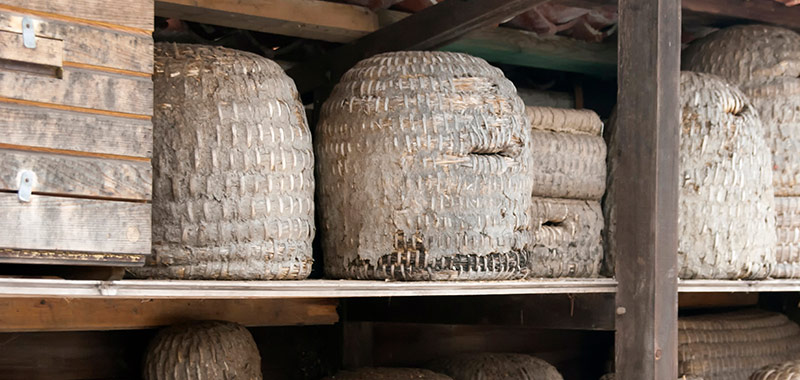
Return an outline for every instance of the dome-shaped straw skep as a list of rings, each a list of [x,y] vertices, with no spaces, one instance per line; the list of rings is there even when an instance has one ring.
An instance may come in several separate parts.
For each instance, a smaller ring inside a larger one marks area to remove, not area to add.
[[[751,105],[739,90],[708,74],[683,72],[681,76],[681,106],[682,110],[680,140],[678,232],[679,241],[678,260],[679,278],[732,279],[760,279],[769,276],[776,264],[775,249],[775,210],[772,183],[771,156],[764,140],[761,123]],[[615,172],[619,155],[616,133],[612,131],[609,153],[609,186],[604,206],[606,218],[606,262],[613,270],[613,261],[616,256],[615,234],[617,217],[616,204]],[[635,197],[639,194],[622,194],[618,196]]]
[[[531,121],[532,132],[531,141],[533,187],[533,196],[552,198],[565,198],[589,200],[600,200],[605,192],[606,180],[606,145],[602,137],[602,123],[595,112],[584,110],[576,110],[539,107],[527,107],[527,113]]]
[[[545,361],[529,355],[518,354],[477,353],[479,354],[465,354],[434,361],[427,366],[435,371],[449,375],[455,380],[564,380],[557,369]]]
[[[321,207],[322,244],[327,275],[336,278],[419,280],[494,280],[520,278],[527,273],[526,247],[530,237],[528,213],[531,204],[530,133],[524,106],[513,85],[499,70],[481,59],[458,53],[436,52],[398,52],[382,54],[362,61],[344,75],[323,107],[315,141],[318,161],[319,196]]]
[[[749,25],[725,28],[693,43],[683,52],[683,65],[685,69],[715,74],[737,86],[750,98],[763,123],[767,142],[773,154],[774,186],[777,207],[778,247],[778,265],[773,275],[777,277],[800,277],[800,256],[796,251],[799,231],[794,219],[783,216],[800,214],[800,159],[797,154],[800,150],[800,34],[780,27],[761,25]]]
[[[449,377],[426,369],[404,368],[362,368],[351,371],[340,371],[334,376],[328,377],[322,380],[453,380]]]
[[[800,356],[800,327],[782,314],[753,310],[736,312],[701,315],[679,319],[679,373],[689,375],[700,376],[707,380],[747,380],[753,371],[766,365],[777,363]]]
[[[311,272],[314,226],[314,204],[313,147],[304,109],[293,83],[277,64],[254,54],[217,47],[177,44],[156,44],[154,84],[155,92],[154,134],[153,251],[144,268],[134,268],[130,271],[140,277],[191,279],[303,279]]]
[[[777,364],[766,366],[753,373],[749,378],[749,380],[800,380],[800,360],[793,360]]]
[[[257,347],[250,333],[243,327],[235,323],[214,321],[203,321],[172,326],[162,330],[154,337],[145,353],[143,375],[144,380],[262,380],[261,358]]]
[[[599,202],[567,199],[554,199],[533,197],[533,204],[531,210],[531,220],[534,227],[529,259],[530,277],[597,277],[603,257],[602,235],[603,223],[602,209]]]

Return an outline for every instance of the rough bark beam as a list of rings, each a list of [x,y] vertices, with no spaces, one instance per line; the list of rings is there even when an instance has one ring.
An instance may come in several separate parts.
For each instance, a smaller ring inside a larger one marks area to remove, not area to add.
[[[661,380],[677,378],[677,241],[679,110],[680,0],[620,0],[618,79],[619,87],[617,121],[620,151],[610,153],[618,155],[617,190],[617,248],[616,277],[619,283],[617,298],[616,369],[619,380]]]
[[[438,48],[474,30],[487,26],[498,24],[546,0],[455,0],[440,3],[367,35],[351,43],[338,48],[323,57],[291,69],[288,73],[296,82],[300,93],[309,91],[331,80],[335,80],[348,69],[362,59],[387,51],[414,50],[428,50]]]

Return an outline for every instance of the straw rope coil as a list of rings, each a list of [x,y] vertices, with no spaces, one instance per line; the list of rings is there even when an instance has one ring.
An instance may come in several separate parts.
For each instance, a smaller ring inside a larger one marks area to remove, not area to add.
[[[749,378],[749,380],[800,380],[800,360],[794,360],[776,364],[770,365],[760,369],[752,374]]]
[[[791,321],[785,315],[755,310],[748,311],[705,315],[683,318],[679,319],[679,372],[683,374],[702,377],[707,380],[746,380],[753,371],[766,365],[777,363],[800,355],[800,326]]]
[[[307,277],[311,270],[314,227],[314,204],[313,149],[305,112],[292,81],[274,62],[256,55],[218,47],[178,44],[155,44],[155,93],[154,135],[153,252],[145,268],[130,269],[136,276],[187,279],[301,279]]]
[[[761,25],[746,25],[723,29],[693,43],[683,52],[683,65],[685,69],[713,73],[738,86],[751,100],[762,119],[767,141],[773,154],[774,186],[777,207],[784,209],[778,211],[778,264],[773,275],[777,277],[800,277],[800,257],[796,249],[798,241],[793,225],[780,215],[797,202],[782,199],[782,197],[800,197],[800,160],[796,154],[800,149],[800,34],[784,28]]]
[[[768,277],[775,266],[775,231],[774,202],[770,153],[765,143],[759,119],[741,92],[711,75],[687,72],[681,74],[681,99],[682,113],[680,142],[679,241],[679,274],[680,278],[757,279]],[[619,152],[615,152],[617,138],[612,130],[609,167],[609,193],[605,204],[607,264],[613,268],[616,247],[613,238],[616,227],[614,173]]]
[[[529,355],[519,354],[506,354],[481,353],[477,354],[465,354],[449,358],[436,360],[428,365],[432,370],[449,375],[455,380],[564,380],[557,369],[545,361]]]
[[[527,113],[532,122],[531,150],[533,159],[532,171],[534,187],[532,195],[542,197],[567,198],[593,200],[600,200],[605,191],[606,179],[606,145],[601,135],[602,123],[597,115],[591,111],[548,108],[544,107],[527,107]]]
[[[397,52],[382,54],[362,61],[345,74],[323,107],[316,140],[323,249],[327,275],[336,278],[421,280],[488,280],[521,278],[528,271],[525,249],[530,238],[528,212],[531,203],[530,152],[530,135],[524,106],[513,85],[500,71],[482,60],[465,54],[440,52]]]
[[[334,376],[328,377],[322,380],[453,380],[449,377],[426,369],[404,368],[362,368],[352,371],[340,371]]]
[[[257,347],[250,333],[243,327],[234,323],[214,321],[204,321],[172,326],[162,330],[153,338],[145,354],[143,376],[144,380],[261,380],[261,358]]]
[[[530,277],[597,277],[603,257],[602,237],[603,219],[600,203],[596,201],[540,198],[534,197],[531,214],[533,233],[529,259]]]

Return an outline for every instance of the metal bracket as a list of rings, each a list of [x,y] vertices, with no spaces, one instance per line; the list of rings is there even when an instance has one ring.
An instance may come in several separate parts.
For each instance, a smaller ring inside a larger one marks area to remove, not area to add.
[[[21,172],[20,181],[18,193],[18,199],[22,202],[30,202],[35,175],[32,171],[26,170]]]
[[[33,21],[29,16],[25,16],[22,20],[22,29],[23,43],[24,47],[32,49],[36,49],[36,41],[34,29],[34,25]]]

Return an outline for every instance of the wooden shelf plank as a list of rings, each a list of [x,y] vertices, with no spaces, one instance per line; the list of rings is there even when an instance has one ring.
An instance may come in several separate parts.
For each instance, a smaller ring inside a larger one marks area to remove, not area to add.
[[[167,299],[150,299],[52,298],[0,298],[0,332],[45,331],[78,331],[142,329],[164,326],[191,320],[223,320],[236,322],[246,326],[280,326],[333,324],[339,321],[337,309],[338,299],[260,299],[256,300],[226,299],[203,300]]]
[[[800,292],[800,279],[782,279],[778,280],[762,280],[758,281],[744,280],[679,280],[679,292],[685,293],[700,292],[708,293],[711,292]]]
[[[617,283],[612,279],[554,280],[488,282],[394,282],[339,280],[273,281],[173,281],[151,280],[89,281],[48,279],[0,278],[0,298],[10,297],[133,298],[143,299],[170,298],[192,299],[247,298],[338,298],[373,297],[440,296],[499,295],[528,294],[566,294],[615,293]]]

